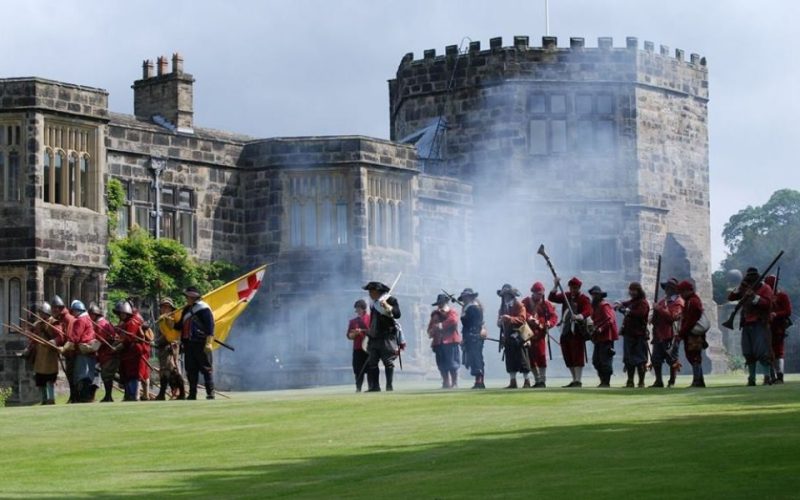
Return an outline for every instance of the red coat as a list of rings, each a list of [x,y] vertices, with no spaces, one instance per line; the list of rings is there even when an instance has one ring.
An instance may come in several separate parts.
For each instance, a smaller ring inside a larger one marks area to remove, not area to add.
[[[591,301],[587,295],[579,293],[577,297],[570,295],[570,301],[574,312],[589,318],[593,312]],[[562,304],[562,314],[568,310],[563,294],[559,292],[551,291],[547,299],[553,303]]]
[[[686,303],[681,320],[679,335],[685,341],[689,333],[699,320],[701,318],[703,311],[703,305],[701,300],[697,294],[693,292],[691,296],[686,301]]]
[[[787,323],[792,314],[792,305],[788,295],[784,292],[780,291],[774,294],[770,318],[770,329],[774,335],[784,335],[787,327]]]
[[[97,352],[97,358],[99,363],[103,365],[115,357],[116,354],[106,343],[113,345],[116,340],[116,334],[114,326],[104,317],[100,317],[94,326],[96,336],[101,339],[101,345]]]
[[[357,334],[353,341],[353,350],[360,351],[363,349],[363,340],[366,334],[365,332],[369,329],[370,319],[369,313],[362,316],[358,316],[349,320],[348,328],[348,332],[355,330],[361,330],[361,333]]]
[[[95,340],[95,336],[94,325],[88,313],[83,313],[75,318],[71,325],[70,340],[77,345],[79,344],[90,343]]]
[[[554,327],[557,323],[559,318],[552,303],[542,300],[534,304],[531,297],[527,297],[523,299],[522,304],[525,308],[526,312],[528,325],[534,333],[529,346],[529,357],[532,364],[537,367],[547,367],[547,333],[548,329]]]
[[[445,312],[437,309],[431,313],[428,329],[428,334],[432,341],[432,347],[445,344],[457,344],[461,342],[461,336],[458,330],[459,319],[459,315],[453,308]]]
[[[628,309],[627,313],[624,317],[621,332],[622,336],[641,337],[647,336],[647,325],[650,308],[649,304],[646,299],[634,299],[623,302],[622,306]]]
[[[498,314],[499,324],[502,329],[503,333],[508,334],[520,327],[526,320],[526,309],[519,300],[515,299],[509,307],[504,303],[501,304]]]
[[[746,300],[742,308],[742,324],[749,324],[761,322],[768,322],[770,312],[772,305],[773,292],[771,287],[765,283],[763,283],[755,289],[755,295],[759,296],[756,302],[750,299]],[[740,301],[744,295],[741,290],[741,286],[728,294],[728,301]]]
[[[658,302],[654,307],[653,320],[653,326],[654,338],[659,341],[666,342],[671,340],[675,336],[674,324],[680,320],[684,309],[684,300],[678,295],[673,297],[665,297]]]
[[[592,336],[592,341],[596,343],[603,342],[612,342],[618,340],[619,337],[615,311],[609,303],[602,300],[599,304],[595,305],[591,316],[594,324],[595,330]]]
[[[63,346],[68,341],[74,342],[72,335],[72,325],[76,318],[65,309],[54,326],[57,333],[57,339],[56,341],[57,345]]]
[[[137,379],[142,380],[142,374],[149,373],[149,369],[146,364],[146,359],[144,355],[149,354],[149,346],[142,342],[136,340],[139,336],[140,328],[142,324],[138,316],[133,316],[124,322],[120,322],[118,328],[130,334],[128,335],[122,334],[120,337],[123,347],[120,353],[120,374],[124,382],[125,381]]]

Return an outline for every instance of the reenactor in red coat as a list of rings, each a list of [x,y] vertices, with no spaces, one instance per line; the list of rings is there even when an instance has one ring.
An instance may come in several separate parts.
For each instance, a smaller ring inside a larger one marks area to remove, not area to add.
[[[613,307],[605,299],[608,295],[600,287],[594,286],[589,291],[592,301],[593,312],[591,317],[594,330],[591,335],[591,339],[594,345],[592,359],[593,365],[597,372],[600,380],[599,388],[610,388],[610,380],[613,373],[613,358],[615,354],[614,343],[619,338],[616,317]]]
[[[624,315],[621,331],[624,352],[623,357],[624,370],[628,375],[626,387],[634,388],[634,374],[638,372],[638,388],[646,387],[644,380],[648,358],[648,335],[647,326],[650,309],[645,293],[640,283],[631,282],[628,289],[630,300],[615,303],[615,309]]]
[[[664,387],[662,371],[662,364],[666,361],[670,368],[670,376],[667,387],[674,387],[675,379],[680,366],[678,360],[677,351],[672,349],[677,331],[680,327],[680,321],[684,308],[684,302],[677,290],[678,282],[676,278],[670,278],[669,280],[660,284],[666,295],[654,305],[652,319],[653,328],[652,353],[652,365],[656,379],[652,387]]]
[[[773,274],[765,279],[765,283],[772,288],[774,292],[769,324],[771,334],[772,348],[774,356],[773,367],[773,371],[775,372],[774,383],[782,384],[784,376],[784,361],[786,330],[791,325],[792,305],[788,295],[784,291],[780,291],[776,288],[777,278]]]
[[[520,294],[517,289],[508,284],[504,284],[496,293],[501,299],[501,304],[498,313],[498,319],[497,324],[500,329],[500,339],[504,352],[506,370],[510,378],[510,382],[506,389],[514,389],[518,388],[516,376],[517,372],[521,372],[524,377],[523,387],[527,388],[531,387],[530,380],[530,368],[529,355],[526,342],[519,333],[519,329],[525,324],[527,315],[525,308],[517,298]]]
[[[558,316],[552,303],[545,299],[545,286],[540,282],[535,282],[531,288],[531,296],[524,298],[522,304],[526,309],[528,326],[533,332],[529,347],[529,358],[534,378],[534,388],[546,388],[547,346],[548,331],[558,323]]]
[[[590,298],[581,292],[582,281],[573,276],[568,283],[569,290],[566,298],[558,290],[559,278],[554,278],[554,287],[549,294],[548,300],[554,303],[562,304],[562,331],[560,339],[561,348],[565,363],[572,375],[572,381],[566,387],[582,387],[581,377],[586,358],[586,350],[585,343],[589,336],[587,321],[591,316],[593,311]],[[566,303],[568,299],[575,316],[574,318],[569,316],[569,309]]]
[[[103,384],[105,392],[104,396],[99,402],[113,402],[112,392],[114,380],[119,371],[119,354],[113,347],[117,342],[117,336],[114,326],[104,317],[102,309],[96,304],[91,304],[89,308],[89,315],[93,322],[96,336],[102,339],[100,346],[97,352],[97,359],[100,369],[101,380]]]
[[[93,402],[96,390],[99,384],[99,380],[96,368],[96,353],[100,345],[100,341],[96,339],[94,327],[83,303],[75,299],[70,306],[70,311],[74,316],[67,334],[72,345],[71,350],[74,361],[72,375],[75,392],[73,402]]]
[[[462,339],[458,330],[459,316],[455,310],[449,307],[450,297],[444,294],[439,294],[434,305],[436,309],[431,313],[427,331],[428,335],[432,342],[431,347],[435,354],[436,362],[442,378],[442,389],[456,388],[461,355],[459,347]]]
[[[139,336],[141,324],[140,316],[134,314],[133,309],[128,301],[122,300],[115,305],[114,311],[120,320],[116,328],[120,333],[120,377],[125,390],[124,401],[137,401],[139,394],[139,384],[141,380],[142,371],[141,367],[144,345]]]
[[[353,341],[352,368],[355,376],[356,392],[361,392],[365,375],[368,356],[364,344],[367,330],[369,329],[370,317],[367,311],[367,304],[363,299],[359,299],[354,303],[354,307],[356,316],[349,320],[346,336],[348,339]]]
[[[760,276],[757,268],[749,268],[746,272],[741,284],[728,295],[728,301],[738,301],[744,299],[741,315],[740,326],[742,330],[741,340],[742,352],[749,370],[748,385],[752,386],[756,385],[756,373],[757,363],[761,366],[765,385],[771,384],[770,372],[772,365],[772,354],[771,337],[768,324],[772,307],[773,295],[772,288],[764,282],[757,282]]]
[[[704,336],[693,334],[693,331],[703,316],[703,305],[701,300],[695,292],[694,284],[690,280],[685,280],[678,283],[677,290],[685,302],[685,306],[681,319],[681,324],[678,336],[684,343],[684,350],[687,360],[691,364],[693,373],[693,379],[691,387],[705,387],[704,378],[702,367],[702,350],[707,347]]]
[[[68,309],[60,296],[56,295],[50,300],[53,316],[56,321],[52,329],[57,333],[56,344],[60,347],[64,361],[63,367],[69,390],[69,394],[68,403],[74,403],[78,402],[78,398],[73,376],[75,361],[75,345],[71,338],[72,323],[75,319]]]

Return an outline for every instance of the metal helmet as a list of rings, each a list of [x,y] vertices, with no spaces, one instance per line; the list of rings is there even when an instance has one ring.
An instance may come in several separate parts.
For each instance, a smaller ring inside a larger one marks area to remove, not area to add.
[[[58,295],[54,295],[50,302],[51,306],[54,307],[65,307],[65,304],[62,298]]]
[[[52,314],[52,310],[51,306],[47,301],[43,301],[41,305],[39,307],[39,312],[40,312],[45,316],[51,316]]]
[[[78,300],[73,300],[70,305],[70,310],[73,311],[79,312],[81,313],[86,312],[86,308],[82,301]]]
[[[124,313],[129,315],[133,314],[132,308],[130,304],[127,300],[119,300],[115,305],[113,311],[117,314]]]
[[[93,302],[92,302],[89,307],[89,311],[88,312],[94,315],[99,316],[103,316],[103,312],[99,305]]]
[[[740,284],[743,279],[743,275],[741,271],[737,269],[732,269],[727,272],[726,277],[726,281],[729,286],[736,286]]]

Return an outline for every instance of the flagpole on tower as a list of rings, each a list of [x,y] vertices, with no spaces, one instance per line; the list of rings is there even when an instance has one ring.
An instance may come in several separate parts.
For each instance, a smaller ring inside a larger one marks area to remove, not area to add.
[[[549,11],[549,0],[544,0],[545,12],[545,16],[546,28],[545,32],[546,36],[550,36],[550,32]]]

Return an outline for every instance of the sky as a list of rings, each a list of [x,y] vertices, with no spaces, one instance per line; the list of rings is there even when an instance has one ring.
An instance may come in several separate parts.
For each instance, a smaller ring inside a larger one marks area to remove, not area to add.
[[[109,104],[112,111],[132,114],[132,81],[141,77],[141,60],[181,52],[186,72],[196,77],[194,101],[195,125],[244,133],[259,137],[355,134],[389,138],[387,80],[393,77],[402,56],[410,51],[420,58],[424,49],[435,48],[438,53],[467,37],[488,46],[488,39],[501,35],[508,46],[515,35],[528,35],[536,46],[545,32],[544,0],[509,1],[439,0],[382,1],[378,0],[191,1],[139,0],[135,2],[0,0],[4,28],[0,32],[0,77],[36,76],[102,88],[110,91]],[[709,118],[712,252],[714,267],[726,255],[720,234],[727,218],[748,205],[762,205],[775,190],[800,186],[800,169],[795,167],[795,149],[800,142],[800,58],[795,54],[797,26],[800,22],[800,2],[789,0],[740,1],[736,0],[550,0],[550,30],[561,46],[568,46],[570,36],[583,36],[592,47],[599,36],[614,36],[614,46],[623,46],[628,35],[692,53],[698,53],[708,58],[710,86]]]

